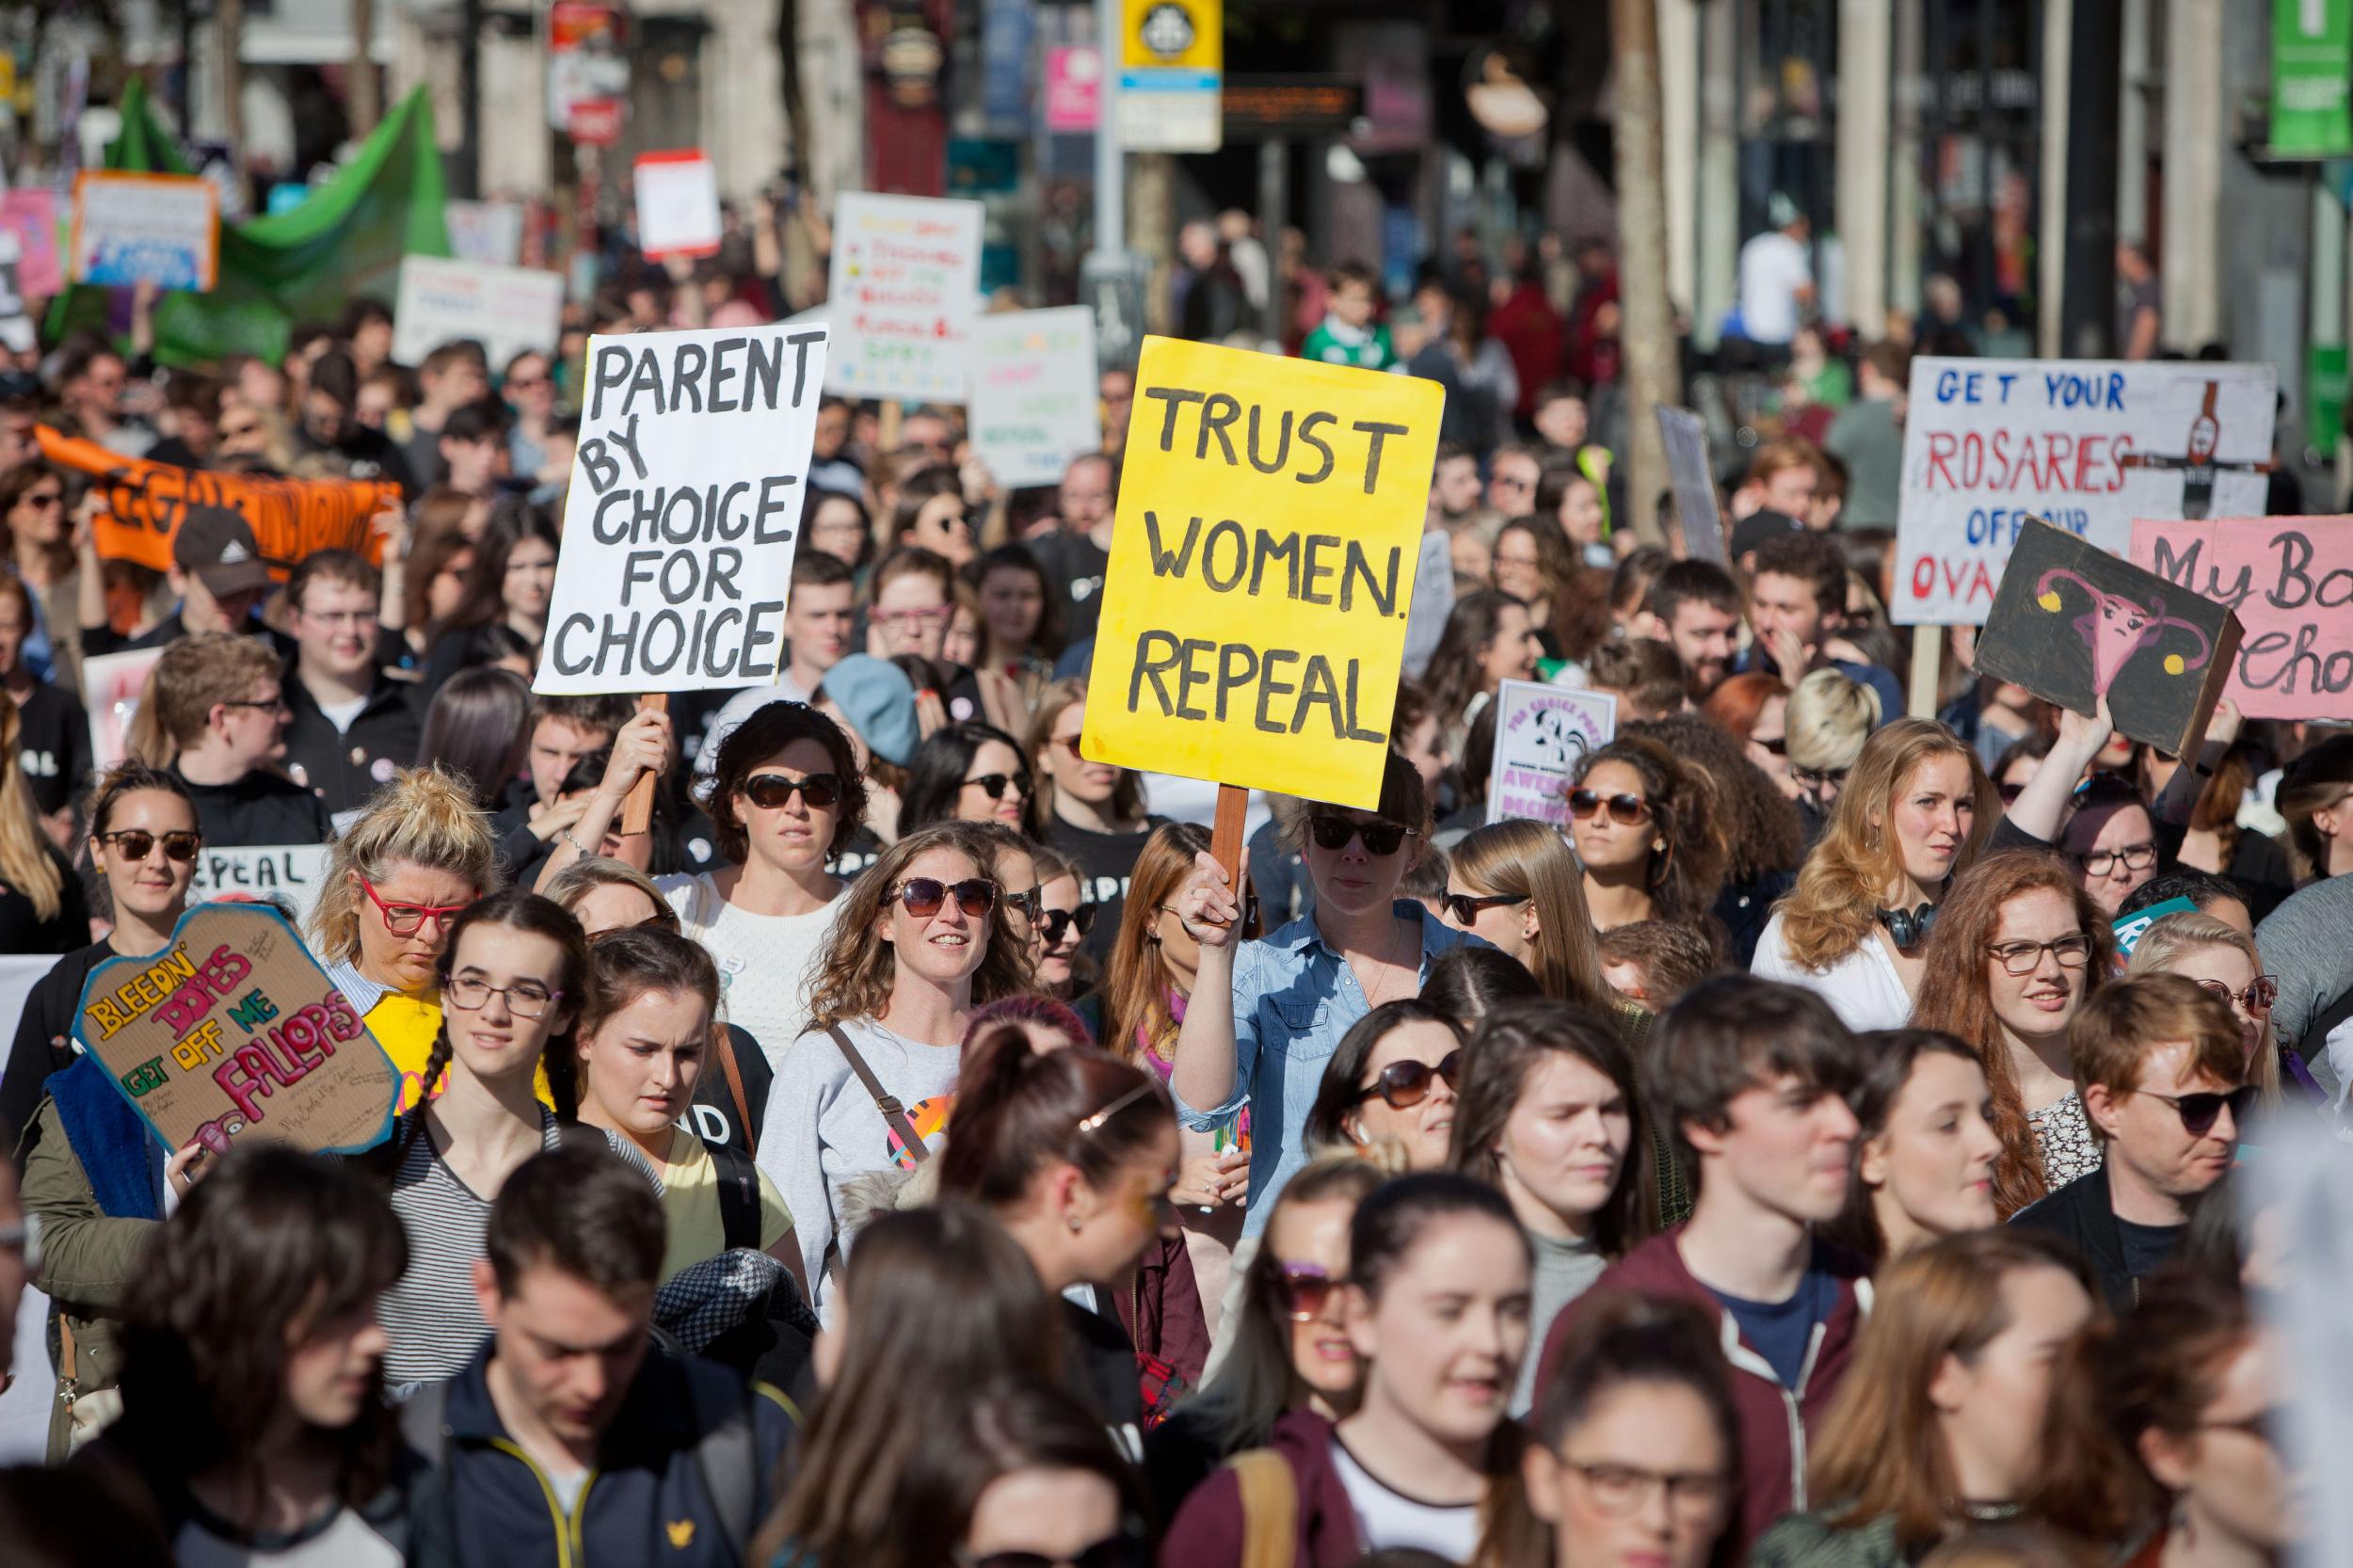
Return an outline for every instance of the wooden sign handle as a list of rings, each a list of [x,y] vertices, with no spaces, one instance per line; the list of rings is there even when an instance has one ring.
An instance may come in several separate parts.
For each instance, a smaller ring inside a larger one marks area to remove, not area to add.
[[[654,793],[659,782],[659,774],[649,772],[638,780],[625,799],[619,831],[624,836],[641,834],[648,830],[653,807]],[[667,711],[667,694],[651,694],[641,697],[641,711]]]
[[[1236,897],[1240,898],[1243,881],[1244,830],[1249,796],[1247,788],[1221,784],[1219,792],[1212,831],[1211,854],[1226,873]]]

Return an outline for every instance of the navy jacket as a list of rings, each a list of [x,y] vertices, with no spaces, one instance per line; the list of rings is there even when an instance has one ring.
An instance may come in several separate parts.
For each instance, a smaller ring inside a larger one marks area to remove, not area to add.
[[[411,1568],[515,1568],[523,1563],[576,1568],[658,1563],[664,1568],[730,1568],[775,1500],[771,1483],[794,1423],[782,1396],[761,1384],[747,1385],[727,1368],[691,1358],[649,1352],[568,1516],[540,1469],[506,1432],[486,1384],[494,1339],[437,1393],[441,1401],[438,1454],[419,1448],[415,1422],[408,1422],[412,1450],[424,1472],[412,1490],[409,1522]],[[746,1504],[724,1520],[714,1499],[731,1490]],[[737,1474],[734,1486],[716,1473],[730,1464]]]

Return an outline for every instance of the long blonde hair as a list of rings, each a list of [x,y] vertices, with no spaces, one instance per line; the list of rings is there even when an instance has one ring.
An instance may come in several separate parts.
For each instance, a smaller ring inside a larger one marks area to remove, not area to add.
[[[56,920],[63,906],[64,873],[41,826],[26,776],[16,760],[23,722],[17,703],[0,698],[0,879],[24,894],[41,922]],[[76,944],[87,938],[85,934],[75,936]]]
[[[933,849],[949,848],[970,859],[976,874],[993,879],[994,845],[966,824],[950,822],[920,829],[890,845],[850,886],[821,952],[812,990],[809,1029],[819,1031],[856,1019],[880,1017],[888,1008],[895,981],[895,954],[878,930],[888,904],[912,861]],[[1032,979],[1028,944],[1012,936],[1001,897],[988,917],[989,937],[984,960],[972,978],[971,1003],[975,1008],[1027,989]]]
[[[2205,913],[2186,911],[2160,918],[2149,926],[2132,951],[2126,972],[2133,975],[2154,972],[2179,972],[2176,965],[2196,952],[2223,946],[2245,953],[2258,977],[2265,970],[2254,937]],[[2281,1098],[2280,1064],[2272,1022],[2266,1014],[2253,1058],[2248,1064],[2248,1080],[2257,1086],[2259,1101],[2266,1108],[2277,1107]]]
[[[1570,846],[1555,829],[1532,820],[1513,819],[1488,824],[1470,832],[1451,850],[1450,869],[1467,885],[1481,891],[1526,898],[1534,905],[1540,921],[1529,966],[1548,999],[1580,1004],[1605,1018],[1614,1016],[1618,1002],[1602,976],[1591,917],[1583,896],[1583,873]]]
[[[445,872],[469,881],[478,898],[494,891],[500,880],[494,839],[488,815],[474,805],[472,786],[466,779],[437,766],[398,772],[330,849],[320,895],[311,913],[307,933],[312,952],[327,963],[351,963],[359,957],[361,905],[365,897],[356,879],[382,880],[395,861]]]
[[[1858,949],[1871,930],[1887,887],[1904,872],[1899,849],[1888,822],[1897,799],[1919,767],[1936,757],[1955,756],[1964,760],[1970,774],[1975,816],[1951,872],[1956,878],[1969,868],[1989,840],[1999,808],[1997,796],[1974,751],[1938,721],[1901,717],[1873,732],[1858,757],[1823,835],[1802,866],[1792,892],[1777,904],[1786,951],[1804,969],[1822,970]]]

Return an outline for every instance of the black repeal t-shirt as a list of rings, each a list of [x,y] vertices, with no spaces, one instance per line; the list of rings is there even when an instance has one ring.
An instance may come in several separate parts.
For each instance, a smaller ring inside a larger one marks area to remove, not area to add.
[[[45,814],[54,813],[70,803],[74,790],[93,764],[87,712],[80,702],[53,683],[37,684],[20,708],[20,761],[38,808]]]
[[[1077,862],[1082,876],[1082,896],[1100,906],[1084,950],[1098,958],[1107,956],[1120,926],[1125,896],[1137,859],[1153,832],[1169,819],[1147,816],[1145,828],[1136,833],[1104,834],[1078,827],[1049,813],[1044,828],[1044,840]]]

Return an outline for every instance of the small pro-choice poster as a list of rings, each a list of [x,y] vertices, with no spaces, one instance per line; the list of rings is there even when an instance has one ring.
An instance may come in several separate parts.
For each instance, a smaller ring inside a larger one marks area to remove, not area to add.
[[[782,325],[591,338],[547,642],[535,690],[561,694],[671,692],[773,684],[784,660],[784,615],[827,350],[826,328]]]
[[[72,278],[74,282],[126,285],[147,280],[168,290],[208,292],[215,284],[218,241],[217,191],[201,177],[88,171],[78,175],[73,195],[71,254]]]
[[[827,363],[825,390],[846,396],[963,402],[969,394],[972,325],[978,311],[983,208],[978,201],[848,192],[838,201],[827,304],[836,337]]]
[[[2272,446],[2276,376],[2269,365],[2177,361],[2155,362],[1961,360],[1923,357],[1913,360],[1905,434],[1893,620],[1906,624],[1985,624],[2010,552],[2029,517],[2041,518],[2113,555],[2130,552],[2134,520],[2253,516],[2263,513]]]
[[[1080,745],[1087,759],[1362,808],[1378,807],[1445,392],[1436,382],[1152,336],[1143,345]]]
[[[1570,821],[1567,801],[1570,778],[1585,755],[1614,739],[1616,698],[1608,695],[1532,681],[1504,680],[1495,699],[1497,708],[1496,737],[1487,800],[1487,823],[1525,818],[1565,829]]]
[[[2353,517],[2257,517],[2200,521],[2136,520],[2131,559],[2161,579],[2232,607],[2246,631],[2225,693],[2249,718],[2353,719]]]
[[[973,384],[968,405],[968,426],[973,448],[1001,488],[1059,485],[1070,459],[1101,447],[1093,312],[1084,306],[985,314],[973,327]]]
[[[76,1035],[166,1147],[176,1150],[197,1142],[222,1153],[240,1136],[283,1141],[312,1151],[359,1152],[389,1135],[399,1080],[393,1064],[281,914],[255,904],[206,904],[183,916],[167,949],[148,956],[112,958],[90,972],[80,1000]]]

